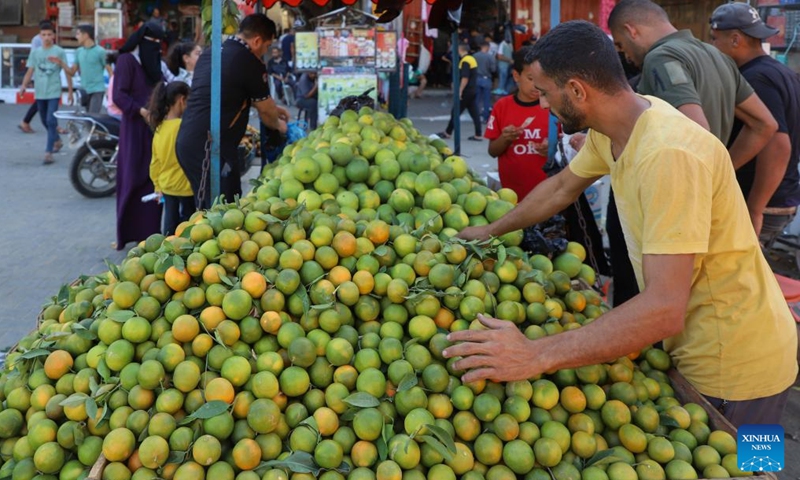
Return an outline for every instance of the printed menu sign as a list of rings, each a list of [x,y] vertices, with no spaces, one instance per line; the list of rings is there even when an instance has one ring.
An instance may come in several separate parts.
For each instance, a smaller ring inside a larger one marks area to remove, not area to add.
[[[295,69],[299,71],[314,70],[318,69],[319,65],[319,54],[318,50],[319,42],[319,38],[317,32],[298,32],[295,36]]]
[[[376,63],[376,68],[379,70],[395,70],[397,65],[397,55],[396,51],[397,43],[397,36],[395,31],[381,31],[376,33],[377,54]]]

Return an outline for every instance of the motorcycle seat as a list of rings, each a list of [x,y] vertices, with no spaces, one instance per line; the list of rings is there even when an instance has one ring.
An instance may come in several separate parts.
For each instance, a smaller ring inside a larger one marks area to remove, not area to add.
[[[93,119],[98,123],[106,128],[110,134],[115,136],[119,136],[120,120],[116,118],[109,115],[93,114],[87,114],[87,116]]]

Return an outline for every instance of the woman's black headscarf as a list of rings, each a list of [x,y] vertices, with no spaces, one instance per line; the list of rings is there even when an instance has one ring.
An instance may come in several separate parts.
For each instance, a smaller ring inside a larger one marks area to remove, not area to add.
[[[123,46],[119,49],[120,53],[129,53],[139,47],[139,57],[146,74],[148,84],[152,86],[162,81],[161,58],[161,45],[160,41],[165,39],[165,33],[158,22],[151,20],[142,25],[137,31],[132,34]],[[159,40],[159,42],[155,42],[145,39],[145,37],[151,37]]]

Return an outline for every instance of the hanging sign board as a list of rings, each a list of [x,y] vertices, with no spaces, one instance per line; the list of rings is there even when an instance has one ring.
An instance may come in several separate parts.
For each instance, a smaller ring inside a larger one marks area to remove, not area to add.
[[[319,67],[319,53],[318,49],[319,43],[319,37],[317,32],[297,32],[295,35],[295,57],[294,62],[295,70],[300,71],[316,71]]]
[[[380,71],[394,71],[397,66],[397,34],[393,31],[380,31],[376,33],[376,69]]]
[[[375,29],[370,28],[337,28],[333,29],[319,29],[319,54],[321,67],[354,66],[374,67],[376,59]]]

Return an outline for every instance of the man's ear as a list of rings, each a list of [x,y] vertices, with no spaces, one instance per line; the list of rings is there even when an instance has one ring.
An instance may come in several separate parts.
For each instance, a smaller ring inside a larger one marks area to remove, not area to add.
[[[586,100],[587,96],[587,91],[586,87],[584,83],[576,79],[571,79],[567,81],[564,89],[574,100],[578,101],[582,101]]]
[[[640,34],[640,33],[637,27],[629,23],[625,23],[623,26],[625,31],[630,38],[632,39],[636,39]]]

